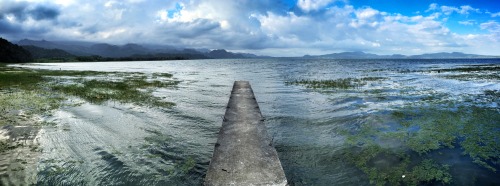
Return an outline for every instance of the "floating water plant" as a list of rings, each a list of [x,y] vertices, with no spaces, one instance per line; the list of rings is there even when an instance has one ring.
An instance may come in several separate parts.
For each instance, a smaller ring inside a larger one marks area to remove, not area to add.
[[[298,80],[290,82],[287,82],[288,84],[305,86],[307,88],[311,88],[316,89],[320,88],[323,89],[328,88],[345,89],[356,88],[361,86],[366,85],[367,81],[376,81],[385,79],[387,78],[381,77],[365,77],[360,79],[352,78],[344,78],[332,80]]]
[[[393,149],[383,148],[375,144],[371,144],[361,147],[352,147],[344,149],[343,157],[349,162],[353,164],[369,176],[370,184],[383,186],[384,185],[409,185],[430,184],[436,182],[447,184],[451,183],[452,177],[449,172],[449,166],[439,164],[430,159],[426,159],[419,162],[413,162],[410,156],[400,149]]]
[[[500,71],[500,65],[496,65],[493,64],[489,65],[469,65],[455,68],[443,69],[438,69],[432,71],[447,72],[472,72],[489,71],[496,72]]]
[[[148,81],[144,78],[126,78],[122,81],[117,81],[99,80],[95,79],[91,80],[79,79],[75,83],[67,84],[53,85],[52,89],[67,94],[79,97],[92,103],[101,104],[107,101],[112,100],[127,103],[134,103],[140,105],[146,105],[168,107],[175,105],[174,103],[163,101],[159,98],[152,96],[150,92],[146,90],[139,90],[156,87],[169,87],[177,84],[177,82]]]

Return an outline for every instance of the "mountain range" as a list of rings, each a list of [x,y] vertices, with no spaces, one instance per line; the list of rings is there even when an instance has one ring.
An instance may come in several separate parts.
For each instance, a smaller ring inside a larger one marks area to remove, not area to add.
[[[24,39],[14,44],[4,39],[0,38],[0,62],[54,62],[77,61],[133,61],[156,60],[204,59],[245,58],[269,58],[269,56],[259,56],[247,53],[235,53],[220,49],[213,50],[205,49],[181,48],[168,45],[159,45],[137,44],[131,43],[123,45],[113,45],[105,43],[97,43],[73,41],[58,41],[34,40]],[[321,55],[306,55],[301,58],[322,59],[465,59],[488,58],[500,58],[500,56],[488,56],[484,55],[468,54],[457,52],[446,53],[446,52],[415,55],[403,55],[399,54],[387,55],[380,55],[362,52],[343,52]]]
[[[67,41],[57,41],[35,40],[24,39],[17,42],[17,44],[28,50],[33,51],[34,47],[53,50],[61,50],[75,56],[99,56],[107,58],[125,58],[143,56],[141,57],[150,56],[170,56],[177,55],[189,59],[214,58],[218,59],[223,58],[257,58],[268,57],[266,56],[258,56],[253,54],[229,52],[223,49],[210,50],[208,49],[202,49],[180,48],[168,45],[143,45],[132,43],[121,45],[113,45],[105,43],[98,43]],[[40,50],[35,48],[35,50],[41,51]]]
[[[403,55],[399,54],[387,55],[380,55],[362,52],[343,52],[339,53],[335,53],[322,55],[307,55],[303,56],[303,58],[326,59],[460,59],[483,58],[500,58],[500,56],[491,56],[471,54],[467,54],[459,52],[453,52],[449,53],[445,52],[437,53],[432,53],[417,55]]]

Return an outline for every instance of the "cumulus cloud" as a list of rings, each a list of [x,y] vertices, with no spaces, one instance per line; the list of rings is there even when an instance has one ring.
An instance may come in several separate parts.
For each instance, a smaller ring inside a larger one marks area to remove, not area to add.
[[[451,15],[452,13],[456,13],[464,15],[470,14],[471,12],[480,13],[482,12],[479,9],[475,8],[472,7],[468,5],[464,5],[459,7],[450,6],[446,6],[442,5],[444,6],[440,6],[440,9],[443,14],[447,15]],[[437,10],[438,9],[436,3],[432,3],[427,11]]]
[[[322,8],[323,8],[331,3],[336,0],[298,0],[297,2],[297,6],[304,11],[307,12],[318,10]]]
[[[400,53],[407,54],[417,54],[425,52],[458,51],[494,51],[500,44],[491,42],[498,38],[498,21],[465,20],[458,23],[464,25],[477,25],[488,34],[463,35],[455,33],[446,26],[445,21],[452,14],[469,15],[480,10],[467,5],[455,7],[431,4],[424,14],[412,15],[405,15],[395,12],[386,12],[370,7],[353,7],[346,1],[340,5],[338,0],[300,0],[290,6],[283,2],[259,0],[251,1],[215,0],[181,0],[175,1],[153,0],[98,0],[94,1],[68,0],[55,0],[46,5],[47,0],[11,1],[0,1],[0,34],[5,34],[11,38],[28,37],[33,38],[83,40],[121,44],[129,42],[167,44],[183,47],[223,48],[233,50],[271,55],[285,55],[320,54],[345,51],[363,51],[384,54]],[[483,43],[492,43],[486,50]]]
[[[480,24],[480,28],[484,30],[488,30],[492,32],[499,32],[500,30],[500,24],[495,21],[491,20],[490,21],[483,23]]]
[[[473,20],[466,20],[464,21],[459,21],[458,23],[462,25],[474,25],[476,22]]]
[[[426,12],[432,11],[438,9],[438,4],[437,3],[433,3],[431,5],[430,3],[428,10],[427,8]]]
[[[60,13],[59,9],[55,8],[54,6],[40,5],[35,5],[25,2],[16,2],[12,3],[3,1],[4,2],[0,2],[0,18],[4,18],[10,15],[14,17],[17,21],[21,21],[21,22],[25,21],[29,18],[39,21],[40,20],[52,20],[57,18]]]

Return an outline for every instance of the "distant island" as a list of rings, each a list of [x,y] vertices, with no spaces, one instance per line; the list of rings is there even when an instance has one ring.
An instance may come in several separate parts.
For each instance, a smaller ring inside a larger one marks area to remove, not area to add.
[[[410,56],[398,54],[388,55],[380,55],[368,53],[360,52],[343,52],[341,53],[336,53],[321,55],[306,55],[302,57],[304,58],[327,59],[468,59],[491,58],[500,58],[500,56],[491,56],[471,54],[467,54],[459,52],[454,52],[448,53],[444,52],[438,53],[432,53],[417,55],[408,55]]]
[[[98,43],[71,41],[58,41],[34,40],[24,39],[14,44],[0,37],[0,62],[7,63],[42,62],[86,62],[109,61],[141,61],[164,60],[206,59],[268,58],[272,58],[269,56],[259,56],[254,54],[244,53],[235,53],[220,49],[213,50],[205,49],[179,48],[167,45],[142,45],[136,44],[114,45],[103,43]],[[434,53],[408,56],[399,54],[387,55],[380,55],[362,52],[342,52],[322,55],[308,55],[302,56],[302,58],[319,59],[468,59],[491,58],[500,58],[500,56],[491,56],[460,53],[462,52],[440,53]]]

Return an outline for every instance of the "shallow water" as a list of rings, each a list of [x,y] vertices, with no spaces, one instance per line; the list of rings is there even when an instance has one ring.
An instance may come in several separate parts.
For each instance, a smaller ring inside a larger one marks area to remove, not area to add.
[[[382,120],[377,125],[393,127],[398,125],[389,113],[406,105],[425,99],[442,101],[447,100],[456,102],[483,94],[485,90],[500,90],[499,79],[483,79],[466,81],[444,78],[446,74],[458,74],[462,72],[447,72],[439,73],[434,70],[460,67],[464,65],[500,64],[500,60],[316,60],[285,58],[277,59],[197,60],[174,61],[80,63],[30,64],[23,67],[59,70],[92,70],[114,72],[170,73],[181,82],[176,88],[157,89],[153,94],[177,104],[172,109],[160,109],[110,102],[103,105],[83,104],[78,106],[63,108],[47,119],[59,124],[41,129],[39,140],[42,151],[38,166],[38,183],[53,185],[122,185],[126,184],[155,185],[195,185],[201,183],[209,163],[233,82],[237,80],[250,81],[263,115],[270,135],[277,150],[289,182],[296,185],[368,185],[369,181],[366,175],[356,167],[344,161],[339,153],[345,146],[345,136],[339,131],[352,129],[362,125],[375,124],[374,120]],[[471,159],[461,154],[460,150],[445,149],[425,154],[439,162],[451,165],[451,172],[454,177],[453,185],[490,184],[500,184],[499,175],[472,163]],[[359,78],[364,77],[384,77],[388,79],[369,82],[361,87],[347,90],[331,89],[310,89],[302,86],[290,85],[285,82],[303,79],[322,80],[344,78]],[[401,144],[385,140],[378,143],[387,148],[399,148]],[[474,103],[498,108],[498,100]],[[475,174],[475,180],[463,178],[467,175]]]

